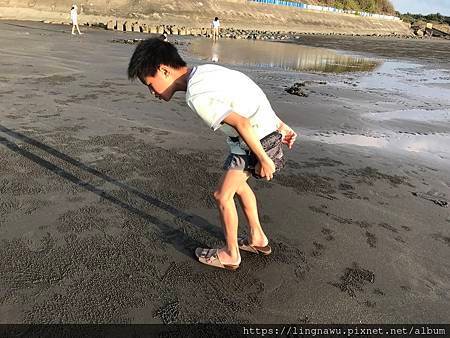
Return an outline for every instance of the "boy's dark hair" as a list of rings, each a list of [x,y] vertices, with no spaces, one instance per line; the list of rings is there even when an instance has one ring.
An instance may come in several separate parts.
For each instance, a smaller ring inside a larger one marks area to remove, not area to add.
[[[186,62],[180,56],[175,46],[168,42],[163,41],[159,38],[151,38],[140,42],[137,46],[130,60],[128,68],[128,75],[129,79],[134,79],[138,78],[142,81],[147,76],[154,76],[156,73],[159,66],[163,64],[177,69],[186,66]]]

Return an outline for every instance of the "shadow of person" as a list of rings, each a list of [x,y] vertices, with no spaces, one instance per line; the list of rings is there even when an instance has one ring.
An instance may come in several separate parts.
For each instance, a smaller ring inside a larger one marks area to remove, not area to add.
[[[10,23],[3,23],[6,25],[23,28],[37,30],[53,32],[62,33],[67,33],[67,31],[66,30],[50,29],[39,27],[35,27],[27,25],[18,24]]]
[[[58,166],[26,149],[19,147],[19,145],[5,138],[0,136],[0,143],[12,151],[23,156],[44,168],[82,188],[95,194],[128,211],[150,222],[158,227],[165,237],[178,251],[193,258],[193,254],[192,249],[204,243],[199,242],[190,237],[187,233],[160,219],[123,201],[95,185],[80,179],[63,168]],[[11,137],[43,150],[49,154],[122,189],[140,198],[146,202],[172,215],[183,222],[187,222],[204,231],[208,232],[210,236],[223,240],[221,231],[215,229],[219,228],[213,225],[203,218],[197,215],[187,213],[152,196],[146,194],[131,186],[117,180],[43,143],[4,126],[0,124],[0,131]]]

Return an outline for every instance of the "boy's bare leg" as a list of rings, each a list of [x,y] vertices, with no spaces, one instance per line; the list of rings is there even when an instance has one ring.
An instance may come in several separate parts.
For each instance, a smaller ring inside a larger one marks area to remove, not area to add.
[[[76,26],[77,30],[80,35],[82,34],[80,31],[78,24]]]
[[[237,241],[238,223],[238,216],[235,203],[233,198],[239,186],[241,186],[249,177],[248,173],[240,170],[228,170],[222,178],[217,189],[214,194],[215,199],[218,207],[223,227],[226,241],[226,247],[219,249],[219,259],[224,264],[240,264],[240,255]]]
[[[250,187],[247,182],[243,182],[238,188],[236,192],[240,200],[242,208],[246,217],[248,225],[248,239],[249,245],[256,246],[265,246],[268,244],[268,240],[262,228],[259,220],[256,197],[254,193]]]
[[[70,34],[75,35],[75,25],[72,25],[72,33]]]

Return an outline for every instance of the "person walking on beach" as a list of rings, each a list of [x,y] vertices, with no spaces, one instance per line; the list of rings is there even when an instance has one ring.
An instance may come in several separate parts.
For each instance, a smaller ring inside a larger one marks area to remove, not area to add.
[[[220,22],[218,17],[215,17],[211,24],[212,30],[212,38],[215,42],[219,37],[219,34]]]
[[[72,24],[72,35],[75,35],[75,28],[76,28],[80,36],[81,35],[84,33],[81,33],[78,25],[78,9],[77,5],[74,4],[71,9],[70,13]]]
[[[128,66],[128,79],[139,79],[156,98],[170,101],[176,91],[186,91],[186,104],[214,131],[219,129],[226,134],[230,152],[223,167],[225,171],[214,193],[224,231],[226,245],[221,248],[196,248],[195,254],[200,262],[215,267],[236,270],[241,262],[240,249],[258,254],[269,255],[272,250],[259,221],[256,197],[247,182],[250,176],[271,180],[276,172],[284,166],[282,143],[292,148],[297,135],[291,128],[280,120],[273,110],[266,96],[259,86],[243,73],[217,65],[207,64],[191,67],[182,59],[174,45],[156,38],[141,41],[133,53]],[[238,239],[238,216],[234,199],[235,194],[239,197],[248,225],[248,236]]]
[[[166,30],[165,32],[164,30],[163,34],[160,35],[160,39],[166,42],[168,41],[168,38]]]

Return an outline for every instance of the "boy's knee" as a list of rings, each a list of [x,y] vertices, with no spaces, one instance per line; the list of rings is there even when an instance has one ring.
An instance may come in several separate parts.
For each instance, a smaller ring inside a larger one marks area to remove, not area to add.
[[[246,190],[244,186],[240,186],[236,191],[236,194],[240,196],[243,194],[244,194],[245,190]]]
[[[252,191],[248,184],[247,183],[243,183],[237,188],[236,193],[238,196],[249,195],[247,194],[252,193]]]
[[[215,191],[213,195],[214,195],[214,199],[216,200],[217,204],[222,205],[226,203],[232,199],[233,197],[233,195],[228,193],[219,191]]]

